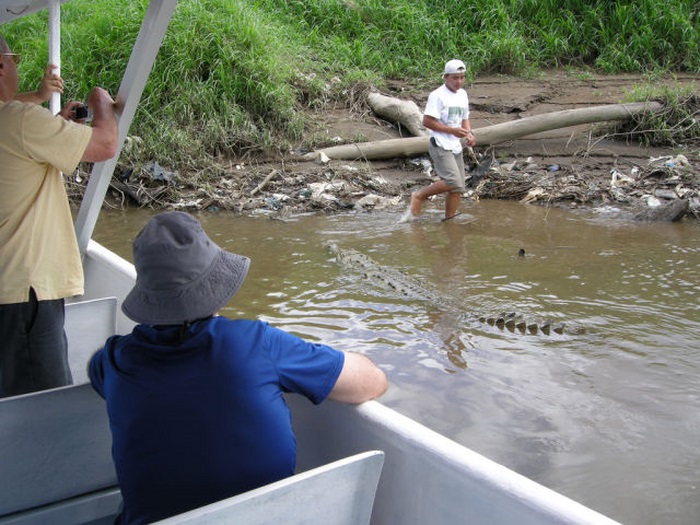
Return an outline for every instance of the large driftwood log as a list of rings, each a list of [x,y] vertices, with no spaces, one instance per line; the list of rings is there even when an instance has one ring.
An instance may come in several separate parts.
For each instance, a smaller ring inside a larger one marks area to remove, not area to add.
[[[367,96],[367,102],[371,109],[378,115],[391,122],[393,122],[405,127],[414,137],[427,136],[429,133],[422,123],[423,114],[415,102],[408,100],[403,100],[373,92]]]
[[[518,138],[545,131],[578,125],[604,121],[623,120],[642,113],[659,111],[663,106],[657,102],[645,102],[641,103],[616,104],[559,111],[475,129],[474,133],[478,146],[484,146]],[[385,140],[336,146],[311,152],[303,156],[302,160],[315,160],[324,156],[329,159],[342,160],[375,160],[419,156],[428,152],[428,136],[406,138]]]

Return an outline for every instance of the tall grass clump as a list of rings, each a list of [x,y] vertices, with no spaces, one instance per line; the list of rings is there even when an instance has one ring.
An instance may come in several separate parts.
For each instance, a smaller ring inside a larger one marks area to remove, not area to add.
[[[183,2],[179,7],[166,37],[144,99],[144,115],[140,131],[145,134],[147,127],[157,130],[159,135],[167,136],[171,127],[188,129],[196,141],[176,145],[193,156],[201,149],[214,156],[268,147],[274,143],[274,137],[299,137],[303,128],[296,111],[296,94],[289,81],[296,73],[293,50],[285,46],[285,41],[273,37],[277,30],[258,12],[248,10],[244,2],[229,1],[223,6],[211,6],[221,2]]]
[[[688,86],[658,86],[648,84],[637,86],[630,92],[626,96],[628,102],[639,102],[658,101],[663,105],[660,112],[638,114],[625,121],[621,122],[613,128],[614,133],[647,146],[665,146],[674,147],[700,143],[700,92],[695,84]]]

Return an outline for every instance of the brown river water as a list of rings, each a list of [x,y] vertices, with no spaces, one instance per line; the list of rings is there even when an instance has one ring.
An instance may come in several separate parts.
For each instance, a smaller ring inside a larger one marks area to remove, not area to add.
[[[209,235],[223,248],[252,257],[252,266],[246,283],[222,315],[263,319],[290,332],[337,347],[367,354],[387,373],[391,387],[381,402],[478,452],[627,525],[700,524],[700,225],[697,221],[657,224],[632,223],[605,213],[563,211],[500,201],[463,202],[464,215],[441,224],[437,200],[417,223],[399,223],[400,213],[379,212],[330,216],[304,216],[284,223],[260,216],[245,218],[222,212],[198,214]],[[383,265],[400,271],[440,291],[440,302],[392,293],[350,269],[339,267],[325,246],[329,242],[359,251]],[[102,212],[94,239],[131,261],[130,242],[152,211]],[[564,322],[568,329],[562,334],[525,334],[480,323],[472,314],[495,315],[501,312],[515,312],[534,322]]]

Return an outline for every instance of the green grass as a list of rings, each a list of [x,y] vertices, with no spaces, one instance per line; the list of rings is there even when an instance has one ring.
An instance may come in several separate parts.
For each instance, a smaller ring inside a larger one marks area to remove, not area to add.
[[[445,60],[457,57],[467,62],[469,79],[483,73],[535,74],[540,69],[556,67],[577,68],[607,73],[700,71],[700,9],[696,0],[589,0],[182,0],[177,7],[130,133],[143,139],[141,147],[129,151],[130,161],[154,160],[182,170],[202,168],[214,158],[284,151],[317,136],[308,109],[323,111],[331,103],[353,104],[369,87],[382,87],[386,79],[401,79],[417,87],[435,86]],[[147,1],[75,0],[62,7],[62,75],[66,81],[66,98],[84,100],[91,86],[99,84],[115,94]],[[23,54],[21,89],[33,89],[46,61],[46,14],[38,14],[10,23],[0,29],[12,48]]]
[[[641,114],[621,123],[614,127],[614,132],[635,140],[645,145],[650,145],[676,147],[700,143],[700,93],[696,85],[686,86],[667,86],[657,87],[649,85],[638,86],[627,95],[629,101],[647,101],[654,100],[662,103],[662,109],[659,113],[647,114]]]

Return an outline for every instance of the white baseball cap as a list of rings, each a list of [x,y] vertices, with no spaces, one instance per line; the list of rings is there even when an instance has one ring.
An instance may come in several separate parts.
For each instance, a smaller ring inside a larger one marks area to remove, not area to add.
[[[461,60],[453,59],[448,61],[445,65],[444,72],[445,75],[450,74],[465,73],[466,69],[465,64]]]

